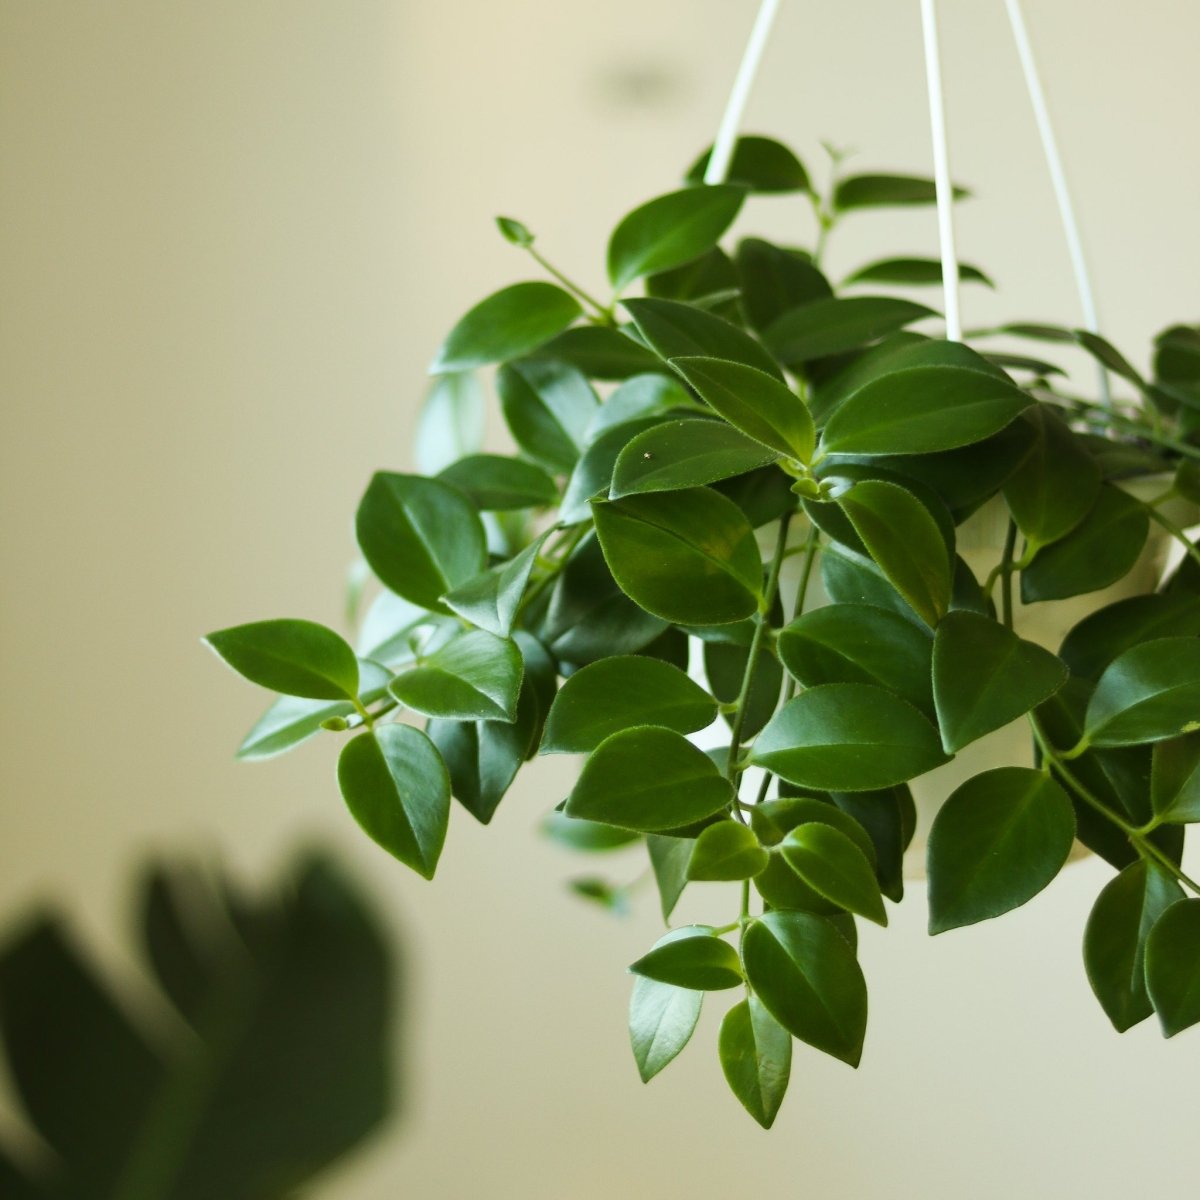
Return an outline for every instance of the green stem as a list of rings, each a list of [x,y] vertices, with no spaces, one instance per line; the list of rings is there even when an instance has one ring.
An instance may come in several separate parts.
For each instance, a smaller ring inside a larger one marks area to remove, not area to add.
[[[1165,449],[1172,450],[1186,457],[1200,459],[1200,447],[1195,446],[1164,435],[1159,430],[1143,421],[1121,415],[1099,403],[1055,392],[1047,392],[1048,397],[1072,407],[1096,413],[1098,424],[1107,425],[1132,433]]]
[[[1001,563],[1001,596],[1002,620],[1005,627],[1011,630],[1013,626],[1013,596],[1012,589],[1013,561],[1017,532],[1016,522],[1010,518],[1006,534]]]
[[[580,300],[595,310],[596,315],[602,323],[612,326],[616,323],[614,314],[611,308],[602,304],[558,269],[540,254],[533,245],[525,247],[537,263]]]
[[[1191,541],[1184,530],[1166,517],[1157,509],[1149,505],[1144,505],[1150,518],[1158,524],[1180,543],[1184,547],[1186,553],[1200,566],[1200,550]]]
[[[1062,754],[1055,749],[1041,728],[1035,716],[1030,713],[1030,721],[1034,736],[1046,760],[1053,765],[1057,773],[1078,797],[1082,801],[1124,833],[1141,857],[1153,859],[1181,883],[1200,896],[1200,884],[1193,880],[1137,827],[1113,810],[1090,791],[1068,767]]]
[[[362,719],[365,726],[369,729],[373,729],[374,725],[374,717],[366,708],[358,698],[355,698],[353,702],[356,710]]]

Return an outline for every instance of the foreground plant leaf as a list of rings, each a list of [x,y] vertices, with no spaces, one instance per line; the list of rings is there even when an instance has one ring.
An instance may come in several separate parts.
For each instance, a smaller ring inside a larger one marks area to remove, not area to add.
[[[648,298],[622,301],[623,307],[628,311],[644,340],[664,362],[683,357],[711,357],[740,363],[760,370],[782,381],[782,372],[772,356],[752,337],[731,322],[682,302]]]
[[[1155,744],[1152,759],[1151,790],[1151,803],[1155,816],[1164,822],[1181,824],[1200,822],[1200,733],[1193,733],[1184,737],[1161,741]]]
[[[1095,681],[1111,663],[1124,652],[1145,642],[1166,637],[1200,637],[1200,606],[1195,597],[1183,592],[1174,592],[1130,597],[1105,606],[1085,617],[1069,632],[1060,649],[1059,655],[1076,677]]]
[[[707,755],[674,731],[651,727],[635,727],[610,736],[590,755],[564,808],[568,816],[594,820],[624,828],[650,832],[679,828],[723,810],[733,798],[733,787]]]
[[[1152,927],[1146,941],[1145,966],[1147,990],[1159,1018],[1164,1036],[1171,1037],[1200,1022],[1200,898],[1179,901],[1169,907]]]
[[[1022,767],[1000,767],[976,776],[955,790],[936,815],[927,844],[931,935],[999,916],[1027,902],[1052,881],[1068,858],[1076,830],[1072,804],[1059,785],[1042,772]]]
[[[0,1019],[15,1089],[28,1116],[55,1156],[47,1176],[0,1178],[7,1198],[170,1196],[174,1200],[278,1198],[294,1194],[379,1124],[391,1105],[393,986],[385,943],[361,896],[335,866],[321,857],[296,862],[271,895],[250,895],[223,878],[215,887],[198,872],[155,866],[145,875],[139,901],[144,955],[160,1001],[177,1020],[144,1024],[112,992],[56,918],[35,917],[0,952]]]
[[[748,879],[765,869],[770,855],[762,848],[752,829],[736,821],[718,821],[702,831],[692,847],[687,867],[688,880],[726,881]]]
[[[937,314],[926,306],[909,301],[890,297],[835,298],[810,302],[782,314],[764,331],[764,341],[776,358],[792,369],[799,368],[814,360],[845,352],[875,341],[916,321]]]
[[[520,459],[488,454],[472,454],[457,460],[439,472],[439,478],[459,488],[480,511],[508,511],[554,505],[558,498],[558,490],[552,478],[536,465]]]
[[[752,995],[729,1010],[722,1022],[718,1044],[722,1070],[733,1093],[755,1120],[768,1130],[773,1124],[789,1084],[792,1053],[791,1036],[756,997]]]
[[[738,986],[743,982],[741,967],[736,950],[706,926],[690,926],[673,932],[662,940],[647,954],[632,964],[629,969],[634,974],[679,987],[704,991],[721,990]]]
[[[777,194],[808,191],[810,187],[809,178],[804,166],[791,150],[774,139],[753,135],[740,135],[735,142],[726,175],[727,179],[754,192],[769,194]],[[701,184],[713,150],[710,146],[691,166],[686,174],[687,182],[694,184]]]
[[[780,850],[788,864],[805,883],[838,907],[886,926],[888,922],[879,886],[871,863],[855,843],[845,834],[828,824],[817,822],[806,822],[792,829],[783,840]]]
[[[1084,735],[1094,746],[1116,746],[1158,741],[1200,729],[1200,638],[1160,638],[1135,647],[1120,655],[1103,673],[1088,705]]]
[[[723,422],[698,417],[657,424],[636,436],[623,448],[615,462],[610,492],[613,499],[633,494],[680,490],[700,486],[746,473],[775,460],[777,453]]]
[[[203,640],[229,666],[252,682],[284,695],[315,700],[355,700],[359,689],[359,665],[353,650],[338,634],[322,625],[306,620],[281,619],[253,623],[215,632]]]
[[[532,459],[554,472],[567,472],[572,469],[587,441],[588,430],[598,411],[599,402],[587,379],[575,368],[561,362],[534,360],[505,363],[496,374],[496,385],[505,422],[519,448]]]
[[[522,655],[512,640],[477,629],[462,634],[396,677],[389,686],[390,693],[402,704],[427,716],[471,720],[499,720],[512,721],[515,717],[523,670]]]
[[[675,1058],[690,1040],[699,1018],[704,995],[702,991],[677,987],[638,975],[634,980],[629,1012],[629,1029],[632,1048],[642,1082],[647,1083]]]
[[[853,1066],[859,1065],[867,1020],[867,997],[865,981],[850,945],[828,920],[810,913],[776,911],[765,914],[748,927],[743,942],[744,965],[750,985],[769,1012],[790,1035]]]
[[[537,556],[547,535],[542,535],[509,560],[489,569],[446,594],[442,599],[445,606],[487,632],[502,638],[509,637]]]

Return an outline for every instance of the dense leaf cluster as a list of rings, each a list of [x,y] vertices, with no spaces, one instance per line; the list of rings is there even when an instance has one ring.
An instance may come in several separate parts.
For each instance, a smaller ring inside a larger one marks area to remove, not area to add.
[[[786,1086],[793,1038],[857,1064],[867,1019],[866,989],[855,953],[855,917],[886,924],[885,898],[898,902],[915,809],[908,785],[989,733],[1027,719],[1030,754],[974,776],[948,796],[928,840],[932,932],[992,918],[1028,901],[1061,870],[1076,837],[1121,871],[1100,898],[1085,938],[1088,975],[1118,1029],[1157,1011],[1168,1035],[1200,1019],[1200,899],[1179,866],[1185,825],[1200,818],[1200,554],[1179,523],[1200,494],[1200,329],[1175,326],[1157,340],[1153,378],[1146,378],[1101,337],[1038,324],[977,331],[965,345],[913,330],[938,314],[880,288],[934,283],[939,264],[907,256],[866,264],[836,287],[820,266],[826,238],[847,214],[884,205],[931,203],[930,181],[886,174],[836,178],[822,195],[791,151],[763,137],[740,140],[728,184],[690,185],[650,201],[621,220],[608,243],[611,302],[599,302],[544,260],[526,226],[504,217],[499,228],[556,279],[515,284],[483,300],[452,329],[432,364],[437,380],[417,434],[424,475],[378,473],[357,511],[358,545],[383,591],[366,618],[356,653],[332,631],[298,621],[267,622],[212,634],[209,644],[247,678],[285,694],[245,740],[243,757],[266,757],[325,727],[348,733],[337,774],[349,809],[370,836],[425,877],[435,872],[452,798],[487,823],[525,760],[541,751],[587,754],[573,790],[547,827],[571,846],[600,849],[644,840],[668,917],[689,880],[738,882],[741,904],[728,925],[675,928],[633,965],[632,1042],[642,1078],[650,1079],[687,1043],[707,990],[741,990],[721,1029],[720,1053],[732,1090],[761,1124],[771,1124]],[[754,193],[795,193],[812,201],[821,236],[811,252],[746,236],[727,252],[718,242]],[[1109,404],[1070,394],[1058,365],[991,346],[1019,338],[1081,346],[1139,395]],[[1043,647],[1020,636],[1023,608],[1089,594],[1130,579],[1130,598],[1098,601],[1060,646]],[[480,369],[495,364],[494,387],[515,455],[482,453]],[[959,553],[963,527],[1001,512],[1008,531],[981,572]],[[1139,583],[1150,541],[1179,540],[1184,562],[1163,582]],[[589,877],[576,890],[617,908],[626,889]],[[689,734],[725,728],[707,751]]]

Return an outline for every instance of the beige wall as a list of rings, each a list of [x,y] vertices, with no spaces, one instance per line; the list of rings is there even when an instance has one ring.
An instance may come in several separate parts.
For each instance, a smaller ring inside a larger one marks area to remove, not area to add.
[[[150,848],[220,850],[254,869],[307,833],[343,845],[393,912],[413,960],[408,1124],[355,1163],[335,1192],[343,1200],[404,1196],[582,1200],[803,1194],[829,1200],[942,1200],[1123,1195],[1192,1179],[1196,1035],[1165,1045],[1149,1025],[1118,1039],[1090,997],[1079,960],[1080,927],[1106,871],[1094,862],[1073,868],[1029,908],[970,932],[927,940],[919,893],[885,932],[863,931],[873,1013],[864,1067],[856,1074],[813,1053],[798,1054],[792,1092],[773,1136],[762,1135],[724,1093],[713,1049],[716,1008],[683,1060],[643,1090],[624,1042],[625,966],[656,933],[652,906],[622,925],[562,897],[561,882],[578,864],[536,840],[531,827],[567,786],[562,764],[538,764],[486,832],[456,812],[443,870],[431,887],[404,873],[353,831],[335,792],[332,745],[310,745],[276,764],[236,767],[230,755],[260,701],[199,648],[203,631],[259,617],[297,614],[336,623],[354,501],[373,468],[408,466],[410,432],[429,352],[459,310],[528,268],[489,226],[496,211],[524,218],[563,266],[598,284],[606,229],[627,207],[668,186],[713,130],[753,7],[749,0],[423,0],[0,0],[0,370],[3,380],[0,755],[0,916],[41,895],[61,895],[116,960],[129,863]],[[1170,319],[1197,319],[1199,164],[1195,142],[1200,7],[1167,0],[1101,7],[1077,0],[1030,3],[1111,334],[1142,360],[1147,336]],[[956,174],[979,192],[959,221],[963,254],[997,276],[1005,299],[968,293],[968,324],[1008,315],[1074,321],[1078,309],[998,0],[943,3]],[[820,136],[861,148],[863,164],[923,171],[929,162],[915,1],[789,3],[748,122],[796,142],[814,165]],[[890,249],[932,249],[931,215],[870,216],[831,249],[836,268]],[[801,239],[809,233],[803,206],[786,199],[761,204],[762,228]]]

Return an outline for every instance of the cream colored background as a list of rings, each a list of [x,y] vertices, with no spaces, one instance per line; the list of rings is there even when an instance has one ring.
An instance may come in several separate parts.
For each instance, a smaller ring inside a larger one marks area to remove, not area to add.
[[[337,621],[353,504],[372,469],[409,466],[409,438],[430,352],[455,315],[492,288],[531,272],[489,225],[494,212],[521,216],[559,263],[599,287],[606,230],[632,204],[669,186],[714,128],[754,6],[749,0],[461,0],[457,3],[368,0],[0,0],[0,367],[4,383],[0,914],[7,918],[37,896],[60,895],[111,960],[120,960],[128,867],[147,849],[221,849],[249,870],[268,865],[301,836],[329,837],[363,868],[403,936],[411,968],[408,1114],[326,1193],[347,1200],[405,1196],[539,1200],[804,1195],[830,1200],[999,1200],[1006,1197],[1111,1196],[1192,1186],[1198,1035],[1163,1044],[1150,1024],[1117,1038],[1090,996],[1078,955],[1082,921],[1107,871],[1095,861],[1070,869],[1045,896],[1000,922],[929,941],[919,890],[886,933],[863,931],[874,1014],[861,1072],[803,1052],[775,1134],[761,1135],[724,1091],[713,1047],[718,1000],[684,1059],[643,1090],[624,1041],[625,966],[656,934],[652,905],[622,924],[562,896],[562,880],[581,865],[535,838],[532,825],[567,787],[566,764],[538,764],[486,832],[456,811],[442,873],[430,887],[395,866],[352,830],[333,785],[334,746],[314,744],[273,765],[235,766],[231,751],[262,705],[197,644],[205,630],[277,614]],[[1080,205],[1108,331],[1144,361],[1147,336],[1171,319],[1198,319],[1197,6],[1170,0],[1115,5],[1046,0],[1029,4]],[[959,221],[962,252],[998,277],[1005,299],[968,292],[968,324],[1003,316],[1074,320],[1078,311],[999,0],[943,2],[955,173],[978,190]],[[815,169],[820,136],[860,148],[863,166],[928,169],[916,0],[789,1],[751,106],[749,125],[796,142]],[[933,248],[932,215],[863,216],[831,246],[838,269],[885,250]],[[758,204],[760,229],[807,238],[805,206],[781,199]]]

